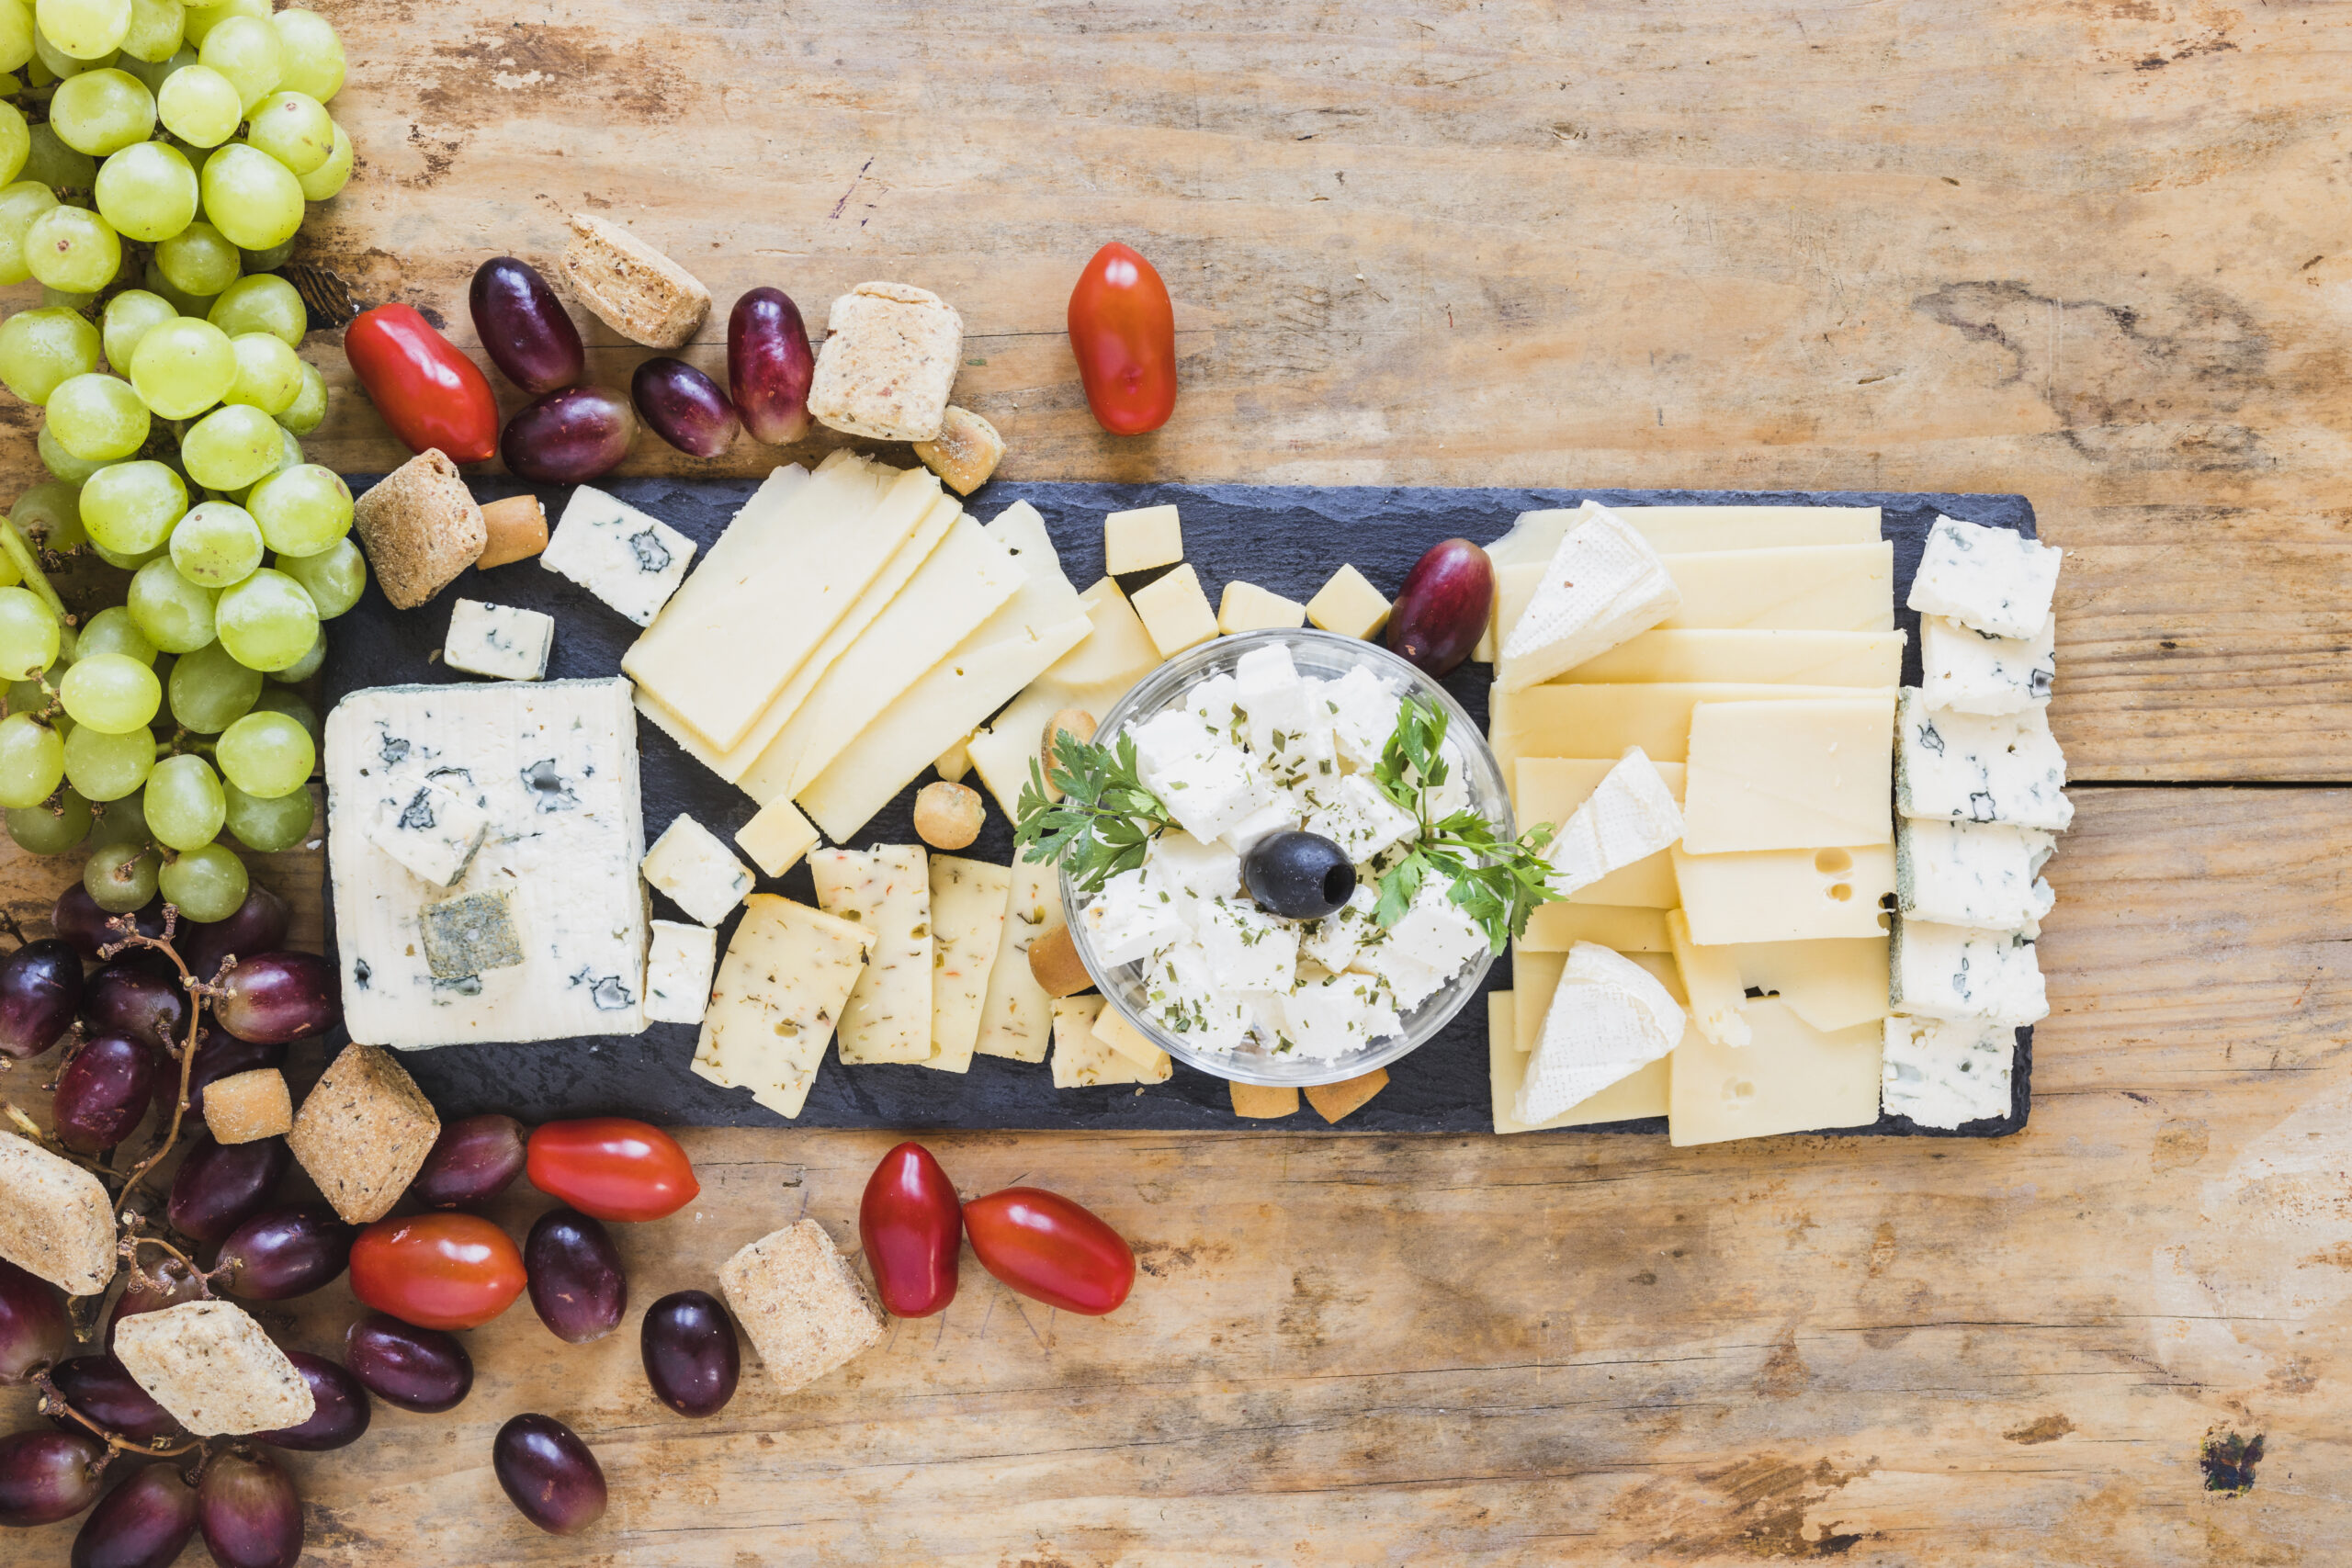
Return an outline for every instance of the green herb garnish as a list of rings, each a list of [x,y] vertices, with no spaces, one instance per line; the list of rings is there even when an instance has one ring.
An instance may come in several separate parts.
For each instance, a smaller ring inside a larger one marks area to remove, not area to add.
[[[1133,739],[1122,734],[1114,750],[1060,729],[1056,735],[1052,784],[1063,796],[1057,803],[1049,797],[1046,776],[1037,759],[1030,760],[1030,781],[1023,785],[1017,805],[1016,846],[1026,846],[1025,859],[1032,863],[1062,862],[1081,891],[1098,892],[1111,877],[1143,865],[1148,842],[1174,820],[1158,796],[1139,780]]]
[[[1443,707],[1416,694],[1403,700],[1396,729],[1370,776],[1393,803],[1414,816],[1420,825],[1419,841],[1382,876],[1374,922],[1385,930],[1401,920],[1428,874],[1434,871],[1449,878],[1449,899],[1485,930],[1494,952],[1499,953],[1509,940],[1522,934],[1533,908],[1560,898],[1548,884],[1553,869],[1543,853],[1555,834],[1551,824],[1537,824],[1515,840],[1501,839],[1486,818],[1468,807],[1433,820],[1429,795],[1450,776],[1442,749],[1450,719]]]

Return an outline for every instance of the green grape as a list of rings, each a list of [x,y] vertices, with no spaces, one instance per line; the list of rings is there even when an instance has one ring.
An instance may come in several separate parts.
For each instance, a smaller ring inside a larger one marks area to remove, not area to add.
[[[30,127],[30,148],[19,178],[40,182],[59,190],[87,190],[94,183],[97,164],[90,155],[67,145],[54,128],[45,123]]]
[[[25,239],[32,222],[45,211],[60,205],[50,186],[28,178],[0,187],[0,283],[24,283],[31,275],[25,260]]]
[[[346,536],[321,553],[300,557],[279,556],[275,568],[296,579],[310,595],[322,620],[331,620],[347,612],[361,597],[367,580],[366,562],[356,546]]]
[[[12,72],[21,71],[34,60],[34,21],[31,9],[28,6],[12,5],[0,9],[0,68]],[[340,50],[338,45],[336,60],[340,61]]]
[[[160,867],[158,881],[162,897],[189,919],[203,921],[224,919],[235,912],[246,897],[249,885],[247,871],[232,851],[216,842],[178,855]]]
[[[94,851],[85,869],[84,884],[94,902],[110,914],[130,914],[155,898],[159,886],[160,855],[143,845],[144,827],[142,822],[141,838],[106,841]]]
[[[167,547],[159,546],[152,551],[135,552],[118,552],[91,541],[88,547],[92,553],[106,563],[121,570],[134,573],[148,562],[166,556]]]
[[[253,333],[268,333],[284,342],[290,348],[299,349],[308,327],[308,311],[294,286],[283,277],[263,273],[250,273],[230,284],[213,303],[209,320],[232,337]]]
[[[170,545],[173,562],[185,578],[208,587],[225,588],[246,579],[260,566],[264,553],[264,536],[252,516],[242,508],[226,502],[207,502],[192,509],[172,532]]]
[[[164,546],[189,508],[187,490],[179,475],[161,461],[147,459],[114,464],[96,472],[84,486],[79,496],[79,516],[92,543],[116,555],[143,557]]]
[[[37,93],[54,86],[58,79],[56,73],[50,70],[37,51],[41,47],[54,48],[37,41],[35,57],[24,67],[23,77],[26,84]]]
[[[78,488],[91,475],[107,466],[106,462],[81,459],[69,453],[56,439],[45,422],[35,437],[37,451],[44,466],[54,478]]]
[[[156,108],[153,96],[139,79],[118,68],[91,70],[61,83],[51,100],[50,124],[65,145],[93,157],[102,157],[147,138],[155,127]]]
[[[249,112],[277,85],[284,73],[285,52],[276,28],[267,18],[232,17],[207,27],[198,47],[200,63],[228,78],[240,92],[243,107]]]
[[[59,479],[45,479],[28,489],[9,512],[9,519],[37,548],[62,552],[79,546],[87,537],[79,515],[79,486]],[[8,562],[4,587],[20,580],[13,562]]]
[[[322,375],[306,361],[303,365],[303,388],[294,403],[277,416],[278,423],[290,433],[299,435],[310,434],[322,423],[328,405],[328,394]]]
[[[302,389],[301,361],[281,339],[272,333],[258,332],[237,334],[232,341],[237,359],[237,377],[225,401],[255,407],[274,417],[290,407]]]
[[[101,167],[96,180],[95,195],[99,213],[123,235],[141,242],[158,243],[181,231],[194,220],[199,200],[196,172],[182,153],[164,142],[143,141],[112,153]]]
[[[150,429],[149,411],[129,381],[96,372],[69,378],[51,393],[43,432],[51,434],[67,453],[87,463],[101,464],[129,457],[144,443]]]
[[[266,474],[254,485],[227,494],[226,498],[235,504],[250,508],[250,498],[254,491],[272,477],[301,463],[303,457],[300,442],[281,425],[279,429],[280,452]]]
[[[28,807],[40,804],[56,789],[63,777],[63,739],[54,728],[27,714],[16,714],[0,720],[0,807]]]
[[[144,818],[143,796],[139,791],[107,801],[96,802],[91,840],[94,845],[125,842],[134,842],[143,846],[150,841],[151,836]]]
[[[130,382],[152,411],[172,420],[188,420],[214,406],[234,387],[238,372],[237,357],[231,338],[206,321],[181,318],[153,328],[141,341],[130,363]]]
[[[88,726],[79,726],[65,737],[62,753],[64,774],[75,791],[92,801],[114,802],[142,787],[155,761],[157,746],[153,733],[143,728],[119,734],[107,734]]]
[[[29,130],[20,111],[9,104],[5,114],[0,114],[0,171],[5,171],[5,179],[0,179],[0,185],[15,180],[29,155],[30,146]],[[325,140],[332,144],[331,127]]]
[[[44,286],[40,289],[39,306],[44,309],[64,309],[87,316],[96,307],[99,297],[96,293],[60,289]]]
[[[200,220],[190,223],[183,231],[156,244],[154,259],[165,280],[186,294],[209,301],[237,280],[242,261],[236,246],[210,223]],[[192,313],[202,319],[209,306]]]
[[[107,301],[101,318],[102,344],[107,363],[119,371],[126,369],[141,337],[152,329],[175,318],[179,313],[169,300],[144,289],[131,289],[117,294]]]
[[[47,671],[62,650],[62,627],[48,605],[31,591],[20,586],[0,589],[0,676],[12,681],[27,680]]]
[[[185,755],[164,758],[154,765],[144,791],[143,802],[150,831],[158,842],[183,852],[202,847],[216,839],[225,818],[225,802],[220,783],[212,767],[200,757]],[[5,786],[5,737],[0,737],[0,786]]]
[[[164,83],[177,71],[198,63],[196,51],[183,41],[170,55],[160,61],[151,62],[139,58],[127,48],[124,55],[118,63],[120,68],[138,77],[151,93],[160,95]],[[134,6],[149,4],[153,0],[134,0]]]
[[[164,274],[158,262],[151,255],[143,270],[142,289],[164,299],[173,307],[175,314],[190,316],[200,320],[206,318],[215,297],[192,295],[177,288]],[[195,228],[200,225],[199,221],[189,226]]]
[[[300,187],[307,201],[322,202],[337,195],[349,179],[355,161],[354,148],[347,132],[338,124],[334,127],[334,144],[328,159],[316,169],[299,177]]]
[[[332,26],[319,14],[300,8],[277,12],[272,19],[285,50],[284,86],[301,92],[322,104],[332,100],[344,84],[345,70],[345,51]]]
[[[162,685],[151,665],[120,654],[96,654],[75,660],[59,683],[60,700],[77,726],[112,735],[145,729],[162,706]]]
[[[264,250],[241,252],[244,271],[249,275],[273,274],[292,259],[296,243],[290,240],[279,245]]]
[[[91,60],[117,50],[123,43],[130,24],[130,0],[36,0],[35,16],[39,31],[62,51],[78,59]]]
[[[271,15],[271,0],[226,0],[220,4],[188,7],[185,26],[189,43],[199,45],[209,31],[222,22],[240,15],[266,20]]]
[[[301,724],[316,744],[322,744],[322,727],[317,713],[299,693],[278,682],[289,679],[287,671],[271,672],[268,678],[272,683],[266,686],[262,695],[255,703],[255,711],[283,713]]]
[[[90,802],[70,788],[60,791],[54,800],[31,807],[8,809],[6,815],[8,836],[28,852],[43,855],[62,854],[78,846],[88,837],[93,818]]]
[[[123,259],[119,241],[111,225],[99,216],[78,207],[58,206],[41,213],[26,231],[24,259],[33,276],[50,288],[87,295],[107,287],[119,269]]]
[[[266,672],[284,669],[302,659],[320,634],[316,606],[297,581],[279,571],[265,568],[220,593],[216,608],[216,626],[222,647],[243,665]]]
[[[57,386],[72,377],[96,370],[100,345],[97,329],[77,312],[60,309],[38,309],[17,312],[0,326],[0,382],[26,402],[43,404]]]
[[[205,164],[200,177],[203,206],[209,220],[234,244],[251,250],[266,249],[289,240],[300,228],[305,201],[299,178],[270,155],[244,143],[232,143],[217,149]]]
[[[173,135],[198,148],[213,148],[232,138],[243,118],[243,101],[237,86],[220,73],[200,63],[186,66],[167,75],[155,96],[159,118]]]
[[[257,798],[230,784],[225,787],[227,829],[242,844],[256,852],[275,852],[293,848],[308,836],[315,817],[315,803],[307,788],[271,799]]]
[[[286,557],[312,556],[328,549],[349,534],[355,507],[348,487],[337,474],[322,466],[306,463],[274,475],[256,486],[248,504],[270,548]]]
[[[6,701],[5,712],[0,712],[0,716],[5,716],[5,713],[47,714],[51,708],[51,695],[39,677],[9,683],[6,688]]]
[[[166,62],[184,43],[185,11],[180,0],[130,0],[130,19],[121,46],[124,54],[138,62]]]
[[[76,659],[102,654],[117,654],[152,666],[160,650],[135,626],[126,607],[115,604],[96,612],[78,631]]]
[[[181,457],[189,479],[207,489],[224,493],[245,488],[271,472],[283,449],[280,430],[270,417],[259,410],[241,405],[230,405],[215,410],[189,427],[182,439]]]
[[[127,608],[139,629],[162,650],[176,654],[190,653],[214,640],[216,592],[187,581],[167,558],[157,558],[138,568],[127,594]],[[0,658],[0,668],[5,668],[5,658]]]
[[[168,684],[172,716],[179,726],[200,734],[218,734],[253,711],[265,684],[261,673],[241,665],[216,642],[179,658],[174,666]]]
[[[316,750],[307,731],[295,720],[275,712],[249,713],[223,730],[214,750],[217,763],[227,781],[259,798],[274,798],[304,787],[316,762]]]
[[[312,173],[327,161],[334,148],[334,123],[317,99],[300,92],[280,90],[268,95],[252,112],[247,140],[251,145],[275,158],[297,176]]]
[[[116,51],[90,59],[82,59],[67,53],[37,27],[34,41],[35,62],[55,80],[62,81],[90,70],[111,67],[116,62]]]
[[[269,672],[267,678],[275,682],[299,682],[316,673],[322,664],[327,646],[326,635],[322,627],[311,649],[294,663],[281,670]],[[317,727],[314,719],[306,720],[306,727],[311,728],[315,739]]]

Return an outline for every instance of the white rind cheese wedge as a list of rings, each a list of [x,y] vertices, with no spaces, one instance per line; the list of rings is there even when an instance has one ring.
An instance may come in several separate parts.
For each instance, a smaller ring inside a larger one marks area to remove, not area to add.
[[[2036,706],[2011,716],[1983,716],[1928,710],[1917,688],[1904,688],[1900,694],[1896,759],[1896,809],[1903,818],[1986,823],[2062,831],[2071,824],[2074,808],[2063,791],[2066,781],[2064,756],[2049,730],[2046,707]]]
[[[1564,828],[1618,763],[1605,759],[1520,758],[1515,770],[1513,798],[1518,821],[1522,829],[1543,822]],[[1662,851],[1622,867],[1567,895],[1569,903],[1666,910],[1679,904],[1670,857]],[[1652,763],[1679,811],[1685,772],[1682,763]],[[1603,945],[1627,952],[1624,943],[1596,937]],[[1539,912],[1562,907],[1552,904],[1539,907]]]
[[[932,931],[934,943],[931,1054],[922,1064],[938,1071],[968,1072],[983,1019],[991,975],[1001,947],[1012,880],[1011,868],[944,854],[929,856]]]
[[[1495,1133],[1504,1134],[1664,1116],[1667,1109],[1670,1056],[1654,1062],[1558,1115],[1532,1127],[1517,1121],[1512,1114],[1531,1055],[1515,1044],[1514,1037],[1521,1030],[1515,992],[1489,992],[1489,1056],[1491,1107]],[[1530,1008],[1540,1026],[1543,1009]],[[1544,987],[1541,993],[1548,998],[1552,988]]]
[[[707,1010],[717,962],[717,932],[707,925],[658,920],[651,921],[651,940],[647,960],[646,1012],[650,1021],[699,1024]]]
[[[2012,1079],[2017,1038],[2013,1028],[1976,1021],[1893,1016],[1884,1020],[1881,1106],[1887,1114],[1906,1116],[1919,1125],[1953,1131],[1973,1121],[2008,1116],[2013,1107]]]
[[[861,925],[874,934],[865,967],[841,1016],[837,1042],[844,1064],[920,1063],[930,1057],[934,945],[931,926],[928,859],[922,846],[884,845],[864,852],[835,849],[819,851],[808,857],[820,907],[826,914]]]
[[[1673,1050],[1684,1036],[1688,1020],[1667,989],[1639,965],[1597,944],[1584,943],[1571,950],[1512,1110],[1515,1121],[1532,1126],[1562,1113]]]
[[[1005,916],[999,950],[989,973],[988,997],[976,1049],[978,1054],[1032,1063],[1045,1061],[1052,1030],[1051,1000],[1035,977],[1026,956],[1032,942],[1064,921],[1057,866],[1018,859],[1011,868]]]
[[[1602,507],[1563,536],[1527,609],[1501,641],[1496,681],[1506,690],[1517,690],[1573,669],[1658,624],[1679,607],[1681,596],[1657,553],[1639,533]]]
[[[328,847],[345,1022],[355,1039],[399,1049],[641,1032],[647,905],[636,874],[644,853],[635,720],[626,680],[398,686],[353,692],[327,717],[323,765],[328,793]],[[366,828],[379,811],[408,802],[433,779],[463,780],[477,795],[492,827],[455,886],[440,890],[418,882],[369,842]],[[503,894],[523,959],[463,980],[435,980],[427,966],[421,932],[425,904],[482,893]]]
[[[843,1009],[857,980],[873,935],[864,928],[778,896],[753,894],[728,947],[705,1016],[691,1070],[718,1086],[748,1088],[754,1101],[788,1119],[799,1115]]]
[[[1922,615],[1923,695],[1928,707],[1980,715],[2009,715],[2049,701],[2054,686],[2054,614],[2032,638],[2008,638],[1980,632],[1945,616]]]
[[[1897,919],[1892,939],[1890,1000],[1894,1011],[1912,1015],[2020,1026],[2035,1023],[2050,1013],[2035,943],[2016,933],[1977,930],[1910,919]]]
[[[2008,638],[2032,638],[2048,621],[2064,551],[2040,544],[2018,532],[1939,516],[1931,528],[1905,604],[1915,611],[1951,617],[1976,630]]]
[[[1628,749],[1590,795],[1570,816],[1546,852],[1555,870],[1549,886],[1564,897],[1597,885],[1612,873],[1663,852],[1684,834],[1684,821],[1668,782],[1638,747]]]
[[[1683,801],[1683,847],[1691,854],[1843,847],[1886,841],[1892,835],[1889,793],[1895,705],[1889,694],[1860,694],[1832,701],[1701,703],[1693,708]]]
[[[1905,917],[1939,923],[1995,931],[2021,931],[2035,927],[2054,905],[2054,893],[2038,873],[2051,853],[2054,840],[2047,831],[1997,825],[1905,818],[1898,825],[1895,863],[1897,907]]]
[[[575,489],[539,560],[542,567],[568,578],[640,626],[650,626],[684,580],[697,546],[672,526],[594,487],[582,484]]]

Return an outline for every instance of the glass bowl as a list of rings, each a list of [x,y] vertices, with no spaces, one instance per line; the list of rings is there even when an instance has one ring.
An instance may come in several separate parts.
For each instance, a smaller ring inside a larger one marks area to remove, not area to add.
[[[1194,683],[1215,673],[1231,671],[1245,653],[1272,642],[1285,646],[1301,673],[1329,679],[1360,667],[1437,703],[1448,716],[1447,737],[1460,751],[1471,805],[1506,838],[1515,835],[1512,809],[1498,764],[1483,734],[1454,698],[1424,672],[1374,643],[1308,628],[1258,631],[1218,637],[1175,657],[1134,686],[1101,718],[1096,737],[1106,744],[1123,730],[1172,705]],[[1342,1081],[1395,1063],[1437,1034],[1476,997],[1495,956],[1489,952],[1403,1017],[1403,1030],[1353,1052],[1331,1058],[1275,1055],[1254,1044],[1229,1052],[1202,1050],[1159,1027],[1145,1010],[1141,962],[1111,967],[1097,959],[1086,925],[1074,917],[1082,898],[1064,869],[1059,886],[1074,947],[1109,1007],[1171,1056],[1212,1076],[1253,1085],[1308,1087]]]

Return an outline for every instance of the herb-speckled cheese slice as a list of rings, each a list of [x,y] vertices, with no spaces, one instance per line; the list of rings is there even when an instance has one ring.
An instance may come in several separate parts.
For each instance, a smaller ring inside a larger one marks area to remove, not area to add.
[[[1010,868],[949,855],[933,855],[929,863],[933,960],[932,1014],[932,1054],[922,1064],[940,1071],[967,1072],[981,1028],[991,975],[1001,943],[1012,877]]]
[[[865,927],[875,937],[864,969],[842,1015],[837,1039],[842,1062],[853,1065],[923,1062],[931,1055],[933,947],[926,852],[921,846],[878,846],[868,852],[821,850],[808,857],[820,906],[825,912]]]
[[[1057,867],[1020,859],[1011,868],[1006,910],[998,953],[990,970],[986,1005],[976,1048],[978,1054],[1033,1063],[1045,1061],[1051,1034],[1051,1000],[1035,979],[1027,960],[1028,948],[1041,934],[1064,921]]]
[[[692,1066],[694,1073],[718,1086],[748,1088],[754,1101],[789,1119],[799,1114],[847,999],[858,978],[872,935],[864,928],[775,895],[751,895],[714,984]]]
[[[1918,689],[1903,688],[1899,698],[1896,754],[1896,806],[1903,818],[2002,824],[2059,832],[2070,825],[2074,810],[2064,793],[2065,758],[2049,729],[2046,708],[2036,706],[2013,716],[1994,716],[1929,711]]]
[[[2007,1116],[2013,1106],[2012,1078],[2016,1043],[2014,1028],[1978,1021],[1891,1016],[1884,1021],[1882,1101],[1885,1113],[1906,1116],[1918,1125],[1950,1130],[1977,1120]]]

